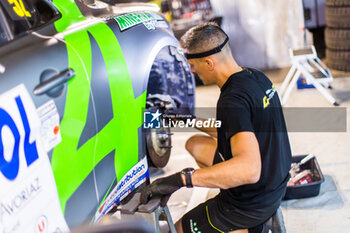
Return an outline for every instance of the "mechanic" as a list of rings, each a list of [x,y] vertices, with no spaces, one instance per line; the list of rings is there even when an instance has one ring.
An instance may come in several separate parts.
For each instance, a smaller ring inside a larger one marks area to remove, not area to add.
[[[276,211],[286,190],[291,162],[291,151],[284,118],[279,98],[272,83],[262,72],[249,68],[241,68],[232,56],[227,34],[215,23],[205,23],[192,28],[181,38],[181,44],[193,72],[197,73],[204,84],[215,84],[220,87],[221,92],[217,105],[217,120],[221,120],[222,124],[215,133],[210,129],[201,128],[209,135],[193,135],[186,143],[186,148],[196,161],[200,169],[187,168],[182,171],[170,176],[158,179],[143,189],[141,196],[141,202],[146,203],[151,196],[161,196],[163,206],[172,193],[183,186],[191,187],[196,186],[214,188],[220,188],[220,193],[215,197],[199,205],[184,215],[176,224],[177,233],[200,232],[204,233],[219,232],[258,232],[262,232],[263,225]]]

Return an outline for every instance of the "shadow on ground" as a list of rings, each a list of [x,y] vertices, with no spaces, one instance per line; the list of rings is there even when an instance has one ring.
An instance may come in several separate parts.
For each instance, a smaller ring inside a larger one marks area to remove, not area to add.
[[[340,103],[345,102],[349,100],[350,100],[350,90],[333,90],[332,92],[339,101]]]
[[[309,198],[298,199],[285,201],[282,201],[281,206],[290,209],[327,209],[329,210],[338,209],[344,206],[344,202],[342,198],[332,177],[328,175],[325,175],[325,182],[321,184],[320,192],[318,196]]]

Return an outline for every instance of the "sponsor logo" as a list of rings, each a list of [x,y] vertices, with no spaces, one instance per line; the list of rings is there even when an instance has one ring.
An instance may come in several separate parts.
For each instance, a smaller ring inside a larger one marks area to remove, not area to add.
[[[27,185],[21,190],[13,196],[9,202],[1,202],[0,205],[0,222],[3,222],[4,217],[9,216],[13,216],[24,207],[26,206],[28,202],[34,198],[39,192],[41,188],[41,186],[39,182],[39,178],[37,176],[32,182]]]
[[[95,222],[99,221],[99,219],[117,204],[124,198],[141,184],[147,180],[148,176],[148,172],[147,161],[146,157],[138,163],[127,173],[126,173],[106,199],[101,206],[95,216]]]
[[[276,90],[273,84],[272,87],[272,88],[265,91],[265,95],[263,99],[263,107],[265,108],[269,106],[270,102],[270,101],[274,96],[276,92]]]
[[[196,221],[195,223],[191,218],[190,221],[190,228],[192,233],[201,233],[201,232],[198,228]]]
[[[153,30],[158,26],[157,21],[160,20],[164,20],[159,15],[151,13],[139,12],[141,13],[132,13],[116,17],[115,19],[117,22],[119,26],[121,31],[123,31],[139,24],[144,24],[145,27],[149,30]]]
[[[121,181],[120,184],[117,185],[117,189],[120,189],[127,183],[140,173],[145,170],[145,166],[143,163],[141,166],[137,167],[134,169],[133,170],[129,175],[128,173],[124,180]]]
[[[163,114],[159,113],[159,110],[155,111],[157,112],[153,112],[145,111],[144,114],[144,128],[147,129],[147,128],[154,129],[159,129],[161,126],[161,121],[160,116]]]
[[[104,202],[99,209],[100,214],[102,211],[103,211],[106,204],[106,202]]]
[[[26,113],[20,96],[17,96],[15,99],[23,127],[25,132],[24,143],[20,144],[20,134],[15,122],[9,113],[2,108],[0,108],[0,132],[4,129],[9,129],[14,139],[12,154],[11,160],[5,160],[5,150],[4,146],[8,146],[9,142],[6,143],[6,138],[0,133],[0,170],[3,175],[9,180],[15,180],[19,172],[19,157],[20,145],[24,146],[24,152],[27,165],[28,167],[39,158],[36,145],[36,141],[29,143],[30,133],[30,127]]]
[[[44,215],[42,215],[42,217],[41,215],[37,221],[35,228],[35,232],[38,233],[45,233],[47,231],[48,225],[48,221],[46,216]]]

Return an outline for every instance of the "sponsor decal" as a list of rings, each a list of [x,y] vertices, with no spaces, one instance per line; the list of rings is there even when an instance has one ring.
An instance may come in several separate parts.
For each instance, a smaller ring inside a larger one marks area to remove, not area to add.
[[[2,223],[5,217],[8,217],[13,216],[23,208],[21,207],[25,207],[32,199],[36,197],[39,192],[41,188],[38,177],[36,177],[33,181],[28,184],[22,189],[13,196],[12,197],[9,202],[0,202],[0,222]]]
[[[26,6],[22,0],[7,0],[7,1],[9,5],[8,5],[4,3],[3,4],[6,9],[8,9],[8,11],[14,20],[15,19],[21,19],[26,17],[31,18],[32,16],[30,12],[28,11],[28,7]],[[15,16],[17,17],[14,17]]]
[[[130,193],[143,183],[149,178],[147,159],[145,156],[144,158],[128,171],[117,184],[115,188],[114,188],[100,207],[95,216],[94,222],[98,222],[102,216],[109,212],[110,210],[122,200]]]
[[[18,127],[10,114],[4,109],[0,107],[0,133],[3,129],[7,129],[7,133],[3,133],[8,137],[4,137],[3,134],[0,134],[0,170],[3,175],[9,180],[13,180],[17,177],[19,170],[20,163],[19,159],[20,149],[20,135]],[[38,154],[36,146],[36,141],[29,143],[30,131],[31,131],[26,112],[24,108],[22,100],[20,96],[16,96],[15,100],[21,120],[21,122],[25,132],[25,135],[23,147],[27,166],[29,166],[38,159]],[[5,160],[5,152],[10,152],[11,156],[11,160]],[[12,140],[10,139],[14,138],[14,145],[11,153],[9,147],[12,143],[7,140]]]
[[[123,31],[127,29],[135,26],[139,24],[144,24],[145,27],[149,30],[153,30],[157,27],[165,27],[164,23],[158,23],[158,21],[162,21],[164,22],[162,17],[157,14],[149,12],[141,12],[137,13],[131,13],[119,16],[115,18],[118,24],[121,31]]]
[[[48,156],[42,142],[40,135],[41,123],[34,104],[23,83],[0,95],[0,232],[17,233],[28,232],[28,229],[32,229],[32,231],[41,233],[48,232],[53,232],[58,228],[68,232],[68,228],[63,216],[59,203],[54,179]],[[37,216],[46,216],[40,218]],[[50,219],[50,225],[47,224]]]
[[[42,215],[42,217],[41,215],[37,221],[36,227],[35,230],[36,233],[43,233],[47,232],[48,225],[48,221],[46,216],[44,215]]]
[[[0,232],[5,233],[21,232],[19,230],[21,226],[21,225],[20,221],[16,221],[12,224],[5,224],[8,226],[2,227],[0,224]]]
[[[55,104],[53,100],[51,100],[40,106],[37,110],[37,112],[40,118],[41,124],[41,137],[43,140],[44,145],[46,149],[46,151],[50,151],[52,149],[62,141],[59,124],[59,115]]]

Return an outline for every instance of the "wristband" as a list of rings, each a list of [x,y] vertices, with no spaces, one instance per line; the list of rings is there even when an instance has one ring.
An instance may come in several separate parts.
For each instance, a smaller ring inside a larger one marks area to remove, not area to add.
[[[186,187],[193,187],[192,182],[192,181],[191,177],[193,172],[195,171],[194,168],[186,168],[182,170],[181,173],[185,175]]]

